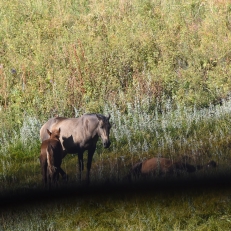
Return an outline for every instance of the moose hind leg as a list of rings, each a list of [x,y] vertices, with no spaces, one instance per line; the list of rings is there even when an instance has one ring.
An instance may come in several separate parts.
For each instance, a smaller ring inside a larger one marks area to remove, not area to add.
[[[61,164],[62,160],[59,165],[58,163],[59,168],[58,166],[58,172],[60,173],[57,173],[61,175],[63,180],[66,181],[68,181],[68,176],[65,171],[61,168]],[[62,153],[62,159],[68,154],[66,153],[68,152],[64,151]]]
[[[91,152],[93,151],[89,151],[88,154],[87,169],[87,184],[91,183],[90,182],[90,173],[92,161],[93,156],[94,152],[95,151]]]
[[[49,172],[48,167],[47,169],[47,174],[46,172],[47,182],[47,186],[49,190],[51,188],[52,178],[52,177]]]
[[[58,185],[58,177],[59,171],[58,173],[57,168],[53,175],[53,184],[56,188]]]
[[[42,171],[42,181],[44,185],[45,188],[47,184],[47,163],[41,159],[40,158],[40,162]]]
[[[83,156],[83,152],[79,153],[78,154],[78,160],[79,174],[79,180],[82,181],[82,172],[84,169]]]
[[[58,173],[61,174],[63,180],[67,181],[68,180],[68,176],[64,170],[60,167],[58,169]]]

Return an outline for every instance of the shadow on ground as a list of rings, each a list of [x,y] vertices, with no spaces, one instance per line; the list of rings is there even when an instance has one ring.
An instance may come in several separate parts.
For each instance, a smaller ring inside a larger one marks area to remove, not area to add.
[[[110,196],[116,199],[118,195],[132,196],[132,194],[140,194],[140,196],[144,196],[158,194],[166,194],[171,195],[171,194],[188,192],[193,193],[208,191],[210,192],[218,190],[231,190],[231,172],[227,172],[214,175],[187,177],[179,177],[177,178],[173,177],[153,179],[141,179],[130,182],[126,181],[107,181],[95,183],[91,183],[88,187],[84,184],[72,183],[68,183],[58,188],[50,190],[49,191],[41,188],[25,189],[21,189],[17,191],[9,191],[5,192],[0,195],[0,210],[6,208],[13,206],[30,205],[30,204],[39,202],[43,203],[55,201],[65,198],[93,198],[96,196],[104,197],[105,196]]]

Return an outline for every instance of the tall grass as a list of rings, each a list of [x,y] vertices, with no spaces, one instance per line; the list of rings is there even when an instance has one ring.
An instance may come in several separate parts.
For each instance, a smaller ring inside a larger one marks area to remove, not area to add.
[[[190,108],[185,106],[172,104],[171,99],[165,99],[164,103],[153,108],[148,98],[144,100],[137,99],[134,104],[128,103],[122,109],[115,104],[105,105],[104,110],[106,116],[109,112],[111,116],[112,128],[110,137],[112,142],[110,150],[104,150],[99,140],[93,164],[93,177],[95,182],[108,179],[113,180],[118,180],[123,178],[134,163],[154,156],[161,156],[170,158],[174,160],[185,157],[194,164],[203,164],[212,159],[216,161],[224,168],[228,168],[230,161],[230,133],[229,126],[231,106],[231,99],[223,101],[222,105],[211,105],[207,108],[201,109],[194,107]],[[1,170],[1,178],[3,182],[12,177],[20,178],[24,181],[30,179],[29,185],[34,185],[34,180],[40,178],[39,164],[38,160],[40,143],[39,132],[42,122],[35,117],[27,116],[21,125],[18,130],[2,130],[1,137],[1,148],[0,152],[2,157],[0,164]],[[63,166],[68,169],[74,180],[76,173],[76,156],[65,157]],[[80,110],[76,110],[76,115],[80,117]],[[31,178],[27,178],[26,174],[32,174]],[[20,169],[20,165],[25,166]]]
[[[120,108],[115,104],[106,105],[104,109],[105,116],[110,113],[113,126],[112,127],[112,139],[115,139],[116,143],[121,143],[124,139],[128,145],[128,151],[132,151],[134,146],[134,150],[142,151],[139,144],[130,142],[136,138],[141,139],[148,135],[148,139],[146,143],[144,138],[142,144],[146,145],[153,140],[160,144],[164,142],[166,146],[170,145],[179,139],[187,141],[191,136],[197,130],[199,126],[203,125],[205,129],[211,130],[209,132],[215,141],[214,135],[223,137],[229,133],[229,116],[231,109],[231,100],[223,101],[223,104],[215,106],[211,104],[208,108],[202,109],[198,109],[195,107],[186,107],[179,105],[175,108],[175,104],[172,104],[170,99],[166,100],[165,104],[162,103],[161,108],[161,112],[158,104],[152,111],[148,110],[151,105],[148,98],[145,99],[141,101],[137,100],[134,104],[128,103],[125,109],[126,112],[122,112]],[[35,117],[24,117],[23,123],[18,130],[6,131],[8,130],[2,130],[1,137],[2,150],[12,144],[18,143],[15,141],[20,141],[24,146],[33,145],[39,140],[39,133],[42,123],[40,120]],[[118,147],[114,144],[113,151],[119,151]],[[202,131],[197,131],[199,136],[203,137]],[[80,112],[76,110],[76,116],[81,116]],[[153,149],[155,147],[151,146],[149,147]],[[146,146],[147,152],[149,150]],[[217,134],[212,134],[214,132]]]
[[[198,109],[194,107],[191,108],[179,105],[175,106],[169,98],[161,106],[161,114],[159,104],[151,111],[147,110],[150,106],[149,99],[147,99],[140,101],[137,100],[132,106],[129,102],[126,109],[126,114],[122,114],[118,107],[114,104],[106,107],[105,111],[110,111],[112,120],[115,125],[112,129],[114,139],[115,137],[114,147],[117,152],[120,146],[125,151],[121,143],[126,140],[128,151],[133,154],[146,154],[150,151],[155,155],[159,154],[164,156],[169,155],[175,156],[184,154],[186,155],[195,156],[203,154],[206,156],[214,156],[219,155],[221,146],[216,144],[221,142],[223,147],[222,150],[222,158],[229,156],[229,150],[228,145],[230,141],[229,123],[230,107],[230,100],[224,101],[222,105],[211,105],[205,109]]]
[[[221,99],[226,99],[230,91],[230,55],[228,51],[230,46],[230,3],[226,1],[199,2],[194,0],[188,1],[122,1],[114,0],[109,2],[101,1],[66,1],[32,2],[28,0],[23,2],[13,0],[0,2],[1,16],[0,41],[2,45],[0,49],[0,101],[1,113],[9,113],[11,120],[17,123],[21,122],[25,111],[36,114],[43,119],[48,115],[63,113],[74,116],[74,108],[83,108],[87,111],[94,112],[102,111],[105,103],[117,102],[120,106],[126,107],[126,102],[133,103],[137,100],[133,93],[138,89],[138,99],[142,101],[148,97],[152,106],[161,103],[160,99],[162,95],[168,96],[173,104],[194,105],[199,108],[219,103]]]

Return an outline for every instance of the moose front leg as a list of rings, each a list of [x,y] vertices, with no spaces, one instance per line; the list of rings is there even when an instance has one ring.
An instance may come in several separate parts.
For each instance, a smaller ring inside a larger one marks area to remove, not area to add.
[[[47,170],[48,172],[47,166],[47,162],[45,158],[41,157],[39,157],[41,167],[42,173],[42,179],[44,186],[45,189],[47,185]]]
[[[78,160],[79,174],[79,180],[82,181],[82,172],[84,169],[83,156],[83,152],[79,152],[81,153],[78,153]]]
[[[87,168],[87,177],[86,175],[87,179],[87,184],[91,183],[90,182],[90,173],[92,161],[93,156],[96,148],[94,146],[94,148],[89,150],[88,153]]]

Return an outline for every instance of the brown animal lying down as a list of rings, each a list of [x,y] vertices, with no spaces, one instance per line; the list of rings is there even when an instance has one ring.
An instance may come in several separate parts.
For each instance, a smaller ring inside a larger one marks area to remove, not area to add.
[[[217,167],[217,163],[214,161],[213,160],[209,161],[206,165],[197,165],[197,169],[199,170],[204,169],[213,169]]]
[[[44,185],[46,188],[47,184],[50,189],[51,185],[57,185],[61,163],[62,163],[62,147],[59,139],[60,135],[60,129],[56,129],[51,132],[47,129],[47,132],[50,137],[49,139],[43,141],[41,145],[41,150],[39,160],[40,158],[40,164],[41,166]]]
[[[137,177],[142,176],[147,176],[154,175],[152,176],[170,175],[175,174],[177,175],[184,172],[191,173],[196,172],[194,171],[202,169],[207,168],[212,168],[216,167],[216,163],[215,161],[211,161],[206,165],[197,165],[196,167],[190,164],[180,161],[175,162],[169,159],[165,158],[151,158],[135,164],[130,171],[130,177],[133,176]]]

